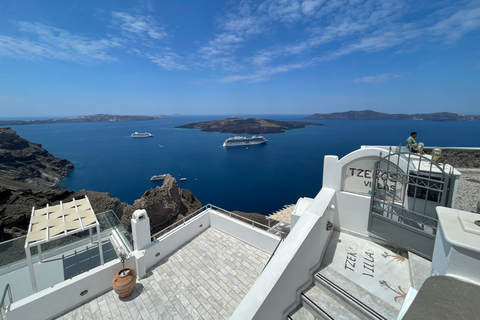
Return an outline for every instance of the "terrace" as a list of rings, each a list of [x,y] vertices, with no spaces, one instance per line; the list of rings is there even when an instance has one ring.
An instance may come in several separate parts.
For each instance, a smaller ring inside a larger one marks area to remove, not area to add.
[[[87,233],[63,238],[63,242],[42,244],[40,258],[34,246],[32,260],[37,282],[38,293],[28,281],[28,265],[23,248],[24,238],[16,239],[16,244],[8,246],[16,248],[17,260],[3,267],[0,285],[10,287],[13,301],[5,300],[7,319],[23,319],[34,312],[41,319],[111,318],[126,319],[164,319],[228,319],[260,274],[280,240],[281,232],[216,207],[208,205],[193,213],[169,228],[151,236],[148,217],[144,211],[136,219],[132,219],[133,240],[112,211],[98,214],[104,259],[102,266],[97,243],[90,243],[92,237]],[[116,255],[122,246],[131,254],[125,265],[136,269],[139,278],[131,296],[121,300],[112,289],[111,283],[114,275],[122,266]],[[40,307],[49,304],[49,309]]]

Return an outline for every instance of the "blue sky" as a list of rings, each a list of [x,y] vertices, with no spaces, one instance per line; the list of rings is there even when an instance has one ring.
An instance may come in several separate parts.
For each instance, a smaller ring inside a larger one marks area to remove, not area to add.
[[[0,2],[0,118],[68,116],[102,113],[151,115],[166,114],[306,114],[368,109],[391,113],[415,113],[448,111],[469,114],[480,114],[480,1],[330,0],[268,0],[264,1],[132,0],[75,1],[55,0],[35,1],[17,0]]]

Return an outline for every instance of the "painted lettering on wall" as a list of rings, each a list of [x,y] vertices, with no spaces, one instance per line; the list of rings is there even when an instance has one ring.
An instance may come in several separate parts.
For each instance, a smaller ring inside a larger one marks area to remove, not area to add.
[[[377,169],[377,173],[375,183],[373,180],[374,174],[375,162],[378,161],[378,157],[365,157],[352,161],[343,168],[343,180],[342,191],[346,191],[359,194],[367,195],[371,195],[372,191],[372,186],[375,186],[377,190],[382,190],[386,191],[385,196],[390,198],[395,197],[395,201],[402,201],[403,197],[403,183],[398,181],[395,164],[391,163],[389,165],[389,171],[381,168]],[[403,172],[400,169],[399,172]]]

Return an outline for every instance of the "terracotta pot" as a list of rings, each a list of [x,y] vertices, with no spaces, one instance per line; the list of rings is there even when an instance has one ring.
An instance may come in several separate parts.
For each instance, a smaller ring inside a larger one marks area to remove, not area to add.
[[[136,273],[134,269],[130,268],[123,268],[116,274],[112,282],[113,290],[118,294],[120,298],[125,298],[129,296],[132,292],[135,286],[136,280]]]

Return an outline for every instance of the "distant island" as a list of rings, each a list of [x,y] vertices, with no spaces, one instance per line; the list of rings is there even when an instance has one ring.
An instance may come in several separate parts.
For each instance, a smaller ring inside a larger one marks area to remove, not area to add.
[[[362,111],[353,111],[330,113],[316,113],[304,119],[312,119],[319,120],[332,119],[355,120],[415,120],[438,121],[480,121],[480,115],[470,115],[458,114],[447,112],[429,113],[407,114],[391,114],[378,112],[370,110],[366,110]]]
[[[283,121],[272,120],[261,118],[226,118],[228,119],[193,123],[179,126],[176,128],[201,129],[201,131],[214,132],[234,133],[254,134],[277,133],[281,133],[291,129],[303,128],[306,126],[317,126],[323,124],[305,122]]]
[[[0,126],[15,125],[38,124],[61,123],[71,123],[94,122],[107,122],[130,121],[140,121],[162,119],[171,119],[171,117],[163,115],[159,116],[148,116],[126,115],[99,114],[98,114],[94,114],[96,115],[79,116],[67,118],[58,118],[43,120],[8,120],[0,121]]]

